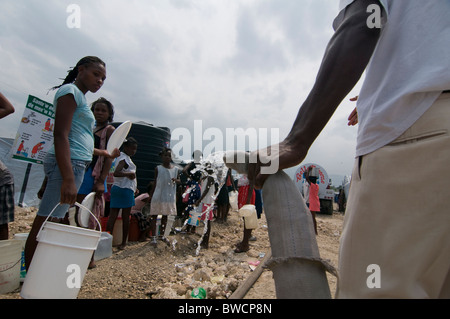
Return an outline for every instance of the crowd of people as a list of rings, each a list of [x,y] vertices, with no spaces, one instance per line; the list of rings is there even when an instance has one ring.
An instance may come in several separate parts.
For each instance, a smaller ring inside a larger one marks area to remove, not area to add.
[[[340,239],[338,298],[450,298],[449,200],[447,182],[450,157],[449,147],[450,65],[448,42],[450,38],[450,8],[448,1],[392,0],[341,0],[339,13],[333,23],[334,33],[327,46],[314,85],[301,107],[289,133],[276,147],[269,146],[266,150],[256,150],[252,155],[258,162],[249,164],[247,179],[240,186],[242,203],[248,204],[258,200],[254,189],[261,189],[268,176],[261,168],[270,161],[277,161],[279,170],[295,166],[303,161],[312,145],[341,103],[365,74],[356,109],[349,116],[349,125],[358,124],[355,160],[343,231]],[[96,119],[86,102],[85,93],[99,91],[106,77],[106,64],[97,57],[84,57],[69,73],[55,95],[56,113],[54,131],[54,145],[44,162],[46,177],[42,201],[25,246],[25,260],[28,267],[36,247],[36,234],[49,214],[56,218],[63,218],[69,206],[75,203],[84,175],[93,155],[114,158],[120,154],[109,154],[93,143],[92,130]],[[171,173],[172,165],[164,161],[157,169],[158,177],[148,194],[151,198],[150,215],[156,210],[167,218],[164,234],[170,231],[177,202],[165,206],[162,181],[166,181],[170,194],[174,196],[179,174]],[[207,175],[190,178],[191,194],[187,200],[192,207],[188,213],[199,207],[210,225],[212,183]],[[1,203],[5,212],[0,221],[0,234],[4,236],[4,222],[11,219],[12,179],[6,168],[0,165]],[[132,179],[135,174],[125,171],[130,168],[132,150],[121,158],[121,172],[115,172],[115,176]],[[246,250],[252,232],[244,227],[243,241],[236,248],[237,252]],[[376,285],[369,283],[368,269],[375,265],[380,271]],[[94,177],[95,189],[102,190],[102,173]],[[119,191],[128,195],[130,206],[135,200],[130,191]],[[313,195],[317,189],[310,178],[308,182]],[[125,201],[119,200],[115,208],[123,208]],[[218,220],[227,218],[221,209]],[[311,211],[316,211],[315,203],[310,202]],[[5,107],[6,115],[12,109]]]
[[[120,150],[116,148],[110,154],[107,150],[108,141],[115,129],[111,124],[114,117],[114,108],[112,103],[104,98],[100,98],[89,106],[84,95],[89,92],[97,92],[102,86],[106,78],[106,64],[98,57],[88,56],[81,59],[68,73],[62,84],[51,89],[57,89],[53,104],[55,108],[54,141],[44,160],[44,169],[45,177],[37,196],[41,202],[25,245],[25,265],[28,270],[38,243],[36,237],[45,220],[69,224],[69,208],[74,206],[75,202],[82,203],[88,194],[96,193],[88,228],[97,230],[99,217],[108,216],[106,231],[112,233],[119,214],[122,218],[122,241],[118,248],[125,249],[130,226],[131,214],[137,219],[140,231],[140,240],[150,239],[152,245],[156,245],[158,239],[165,241],[172,231],[176,219],[187,225],[183,231],[193,233],[197,224],[184,222],[193,218],[193,211],[199,211],[207,229],[202,240],[202,248],[207,248],[213,220],[220,222],[226,222],[230,205],[228,191],[239,189],[239,207],[250,202],[254,204],[255,191],[243,185],[236,186],[229,169],[224,186],[218,184],[211,164],[202,170],[198,169],[201,154],[195,153],[194,160],[183,168],[173,163],[171,148],[163,148],[160,153],[161,163],[155,169],[155,179],[149,185],[146,193],[140,195],[137,186],[137,168],[132,159],[138,149],[138,142],[132,137],[127,137]],[[0,163],[0,185],[2,211],[0,222],[0,239],[9,239],[8,224],[14,220],[14,180],[12,175],[4,164]],[[0,114],[3,117],[15,111],[13,105],[1,94],[1,105]],[[244,240],[236,247],[236,252],[248,251],[249,232],[244,228]],[[108,190],[107,177],[114,162],[113,186]],[[79,208],[77,206],[73,222],[78,223]],[[157,229],[157,216],[161,216],[161,228]],[[259,199],[258,214],[262,212],[262,201]],[[89,267],[95,267],[93,255]],[[240,194],[244,188],[250,196]],[[187,196],[184,201],[182,196],[185,192]]]

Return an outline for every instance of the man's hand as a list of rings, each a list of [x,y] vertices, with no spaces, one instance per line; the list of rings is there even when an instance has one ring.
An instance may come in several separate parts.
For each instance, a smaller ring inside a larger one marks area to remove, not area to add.
[[[348,126],[353,126],[357,124],[358,124],[358,116],[356,106],[355,108],[351,113],[348,118]]]
[[[259,189],[263,188],[264,183],[269,176],[281,170],[300,164],[306,156],[307,152],[307,148],[302,147],[299,145],[294,145],[285,139],[284,141],[278,144],[274,145],[262,150],[255,151],[250,154],[250,162],[248,166],[248,179],[253,182],[254,188]]]

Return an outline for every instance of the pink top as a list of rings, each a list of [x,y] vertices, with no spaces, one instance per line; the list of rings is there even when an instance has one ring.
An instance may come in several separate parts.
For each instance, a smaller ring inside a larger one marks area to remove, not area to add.
[[[319,185],[312,183],[310,184],[309,199],[309,207],[310,211],[319,212],[320,210],[320,202],[318,194],[319,190]]]

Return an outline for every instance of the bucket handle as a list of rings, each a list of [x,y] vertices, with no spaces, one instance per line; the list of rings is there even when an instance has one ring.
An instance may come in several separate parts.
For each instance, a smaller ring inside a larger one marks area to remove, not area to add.
[[[77,202],[75,202],[74,205],[79,207],[80,208],[88,211],[94,218],[98,225],[100,229],[100,232],[102,232],[102,228],[100,223],[96,216],[87,208],[83,205]],[[42,224],[36,237],[37,238],[39,238],[39,236],[45,224],[49,218],[58,206],[62,204],[60,203],[58,203],[52,210],[45,220]]]

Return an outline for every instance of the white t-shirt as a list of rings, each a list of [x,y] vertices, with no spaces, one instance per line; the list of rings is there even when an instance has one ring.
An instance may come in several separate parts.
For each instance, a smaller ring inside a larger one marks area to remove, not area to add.
[[[359,126],[358,131],[356,156],[368,154],[388,144],[400,136],[424,114],[444,90],[450,90],[450,0],[434,0],[430,1],[416,0],[380,0],[387,14],[387,21],[381,31],[380,38],[366,71],[365,78],[357,104]],[[353,0],[341,0],[340,9],[345,9]],[[374,12],[368,11],[368,18]]]
[[[117,186],[121,188],[128,188],[134,191],[136,191],[137,185],[137,178],[133,179],[129,179],[128,177],[114,177],[114,181],[113,185]],[[120,156],[115,160],[116,165],[122,161],[123,160],[125,161],[128,166],[128,167],[122,169],[123,172],[132,172],[136,173],[136,166],[128,155],[122,152],[121,152]]]

